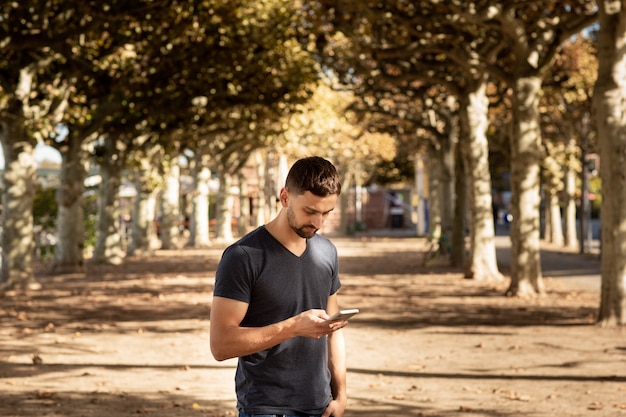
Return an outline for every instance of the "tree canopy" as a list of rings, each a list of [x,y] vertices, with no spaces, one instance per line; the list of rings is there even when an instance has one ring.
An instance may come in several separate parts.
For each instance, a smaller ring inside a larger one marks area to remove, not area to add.
[[[56,0],[5,1],[0,7],[0,138],[7,163],[3,175],[3,248],[2,283],[27,286],[32,277],[30,265],[34,171],[33,151],[37,142],[47,142],[62,152],[65,171],[57,200],[60,212],[76,209],[81,193],[88,149],[114,188],[124,167],[151,168],[142,158],[159,161],[162,176],[169,175],[180,152],[209,157],[223,179],[237,173],[256,149],[271,148],[296,155],[305,148],[332,158],[346,170],[346,180],[361,183],[399,179],[415,153],[429,154],[432,200],[442,199],[441,211],[433,200],[434,225],[441,229],[455,228],[458,244],[464,246],[464,217],[460,211],[451,212],[453,194],[459,211],[467,207],[472,252],[465,275],[476,278],[501,279],[495,263],[491,209],[492,176],[510,177],[513,251],[511,294],[523,295],[543,292],[539,259],[540,183],[549,184],[552,195],[561,190],[559,167],[567,161],[564,135],[576,134],[590,151],[593,145],[590,98],[594,81],[594,55],[609,56],[594,49],[595,37],[577,36],[605,10],[593,0],[422,1],[324,0],[311,1],[265,0],[118,0],[67,2]],[[58,124],[63,123],[69,135],[59,135]],[[614,21],[609,6],[604,26]],[[497,165],[487,155],[504,155]],[[381,166],[392,171],[381,175]],[[101,234],[110,233],[103,223]]]

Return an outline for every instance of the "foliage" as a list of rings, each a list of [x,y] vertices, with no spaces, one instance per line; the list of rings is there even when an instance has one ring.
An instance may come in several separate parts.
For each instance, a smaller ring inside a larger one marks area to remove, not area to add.
[[[596,148],[593,121],[591,110],[593,90],[597,76],[596,41],[581,35],[566,42],[563,47],[555,57],[555,63],[546,74],[544,78],[543,94],[541,102],[542,125],[543,137],[553,142],[557,141],[561,142],[569,140],[571,137],[575,138],[580,147],[585,147],[587,152],[594,152]]]
[[[349,106],[356,100],[351,91],[337,91],[327,84],[320,83],[310,101],[298,107],[298,113],[289,117],[288,121],[290,128],[285,134],[283,147],[287,154],[295,156],[302,156],[306,154],[315,154],[329,158],[349,172],[357,176],[358,180],[361,184],[365,182],[378,162],[392,160],[396,155],[396,142],[391,135],[373,130],[369,130],[371,118],[358,116]]]
[[[32,96],[43,97],[52,90],[52,97],[66,97],[68,102],[65,122],[77,129],[131,132],[127,146],[166,146],[185,131],[183,147],[197,148],[196,143],[215,141],[211,151],[226,152],[270,145],[287,124],[264,122],[285,114],[293,121],[320,104],[319,97],[304,107],[320,74],[335,76],[352,90],[352,98],[336,111],[343,112],[332,125],[336,130],[320,125],[334,119],[321,115],[321,107],[312,113],[317,123],[301,122],[301,126],[287,136],[291,146],[305,139],[348,160],[352,158],[375,161],[367,156],[377,154],[385,160],[370,180],[386,182],[409,178],[409,157],[391,157],[394,140],[407,155],[447,139],[450,127],[446,125],[447,96],[468,85],[475,73],[498,61],[502,70],[489,67],[494,75],[506,78],[511,50],[506,43],[507,32],[489,29],[483,22],[502,23],[514,11],[531,34],[551,27],[566,10],[571,17],[567,31],[572,31],[588,18],[588,0],[560,6],[553,2],[517,3],[473,1],[469,3],[341,1],[292,2],[281,0],[249,1],[200,0],[156,2],[145,0],[131,3],[115,0],[103,4],[88,2],[73,4],[52,0],[30,0],[26,2],[6,2],[2,7],[3,49],[21,65],[8,65],[6,58],[0,66],[3,81],[16,79],[20,67],[37,66],[42,92]],[[551,49],[542,49],[541,61],[553,59]],[[536,36],[528,36],[529,46],[542,40]],[[292,104],[300,103],[300,115],[293,114]],[[507,135],[490,135],[505,144]],[[47,34],[23,38],[10,34]],[[2,83],[4,93],[9,93],[10,83]],[[141,135],[149,140],[131,142]],[[502,96],[498,87],[492,97]],[[33,55],[46,59],[33,62]],[[324,65],[320,70],[314,58]]]
[[[375,184],[386,186],[397,184],[410,184],[414,177],[415,173],[414,161],[408,154],[400,152],[393,160],[389,161],[385,160],[378,163],[374,169],[372,174],[366,185]]]
[[[380,102],[383,93],[396,105],[425,96],[419,91],[437,86],[438,92],[421,111],[422,116],[432,111],[441,116],[447,111],[444,96],[461,94],[487,74],[491,75],[492,87],[489,94],[492,99],[491,126],[490,138],[503,145],[493,153],[506,158],[491,158],[503,165],[508,161],[508,142],[513,139],[507,132],[511,113],[508,87],[515,76],[541,71],[550,64],[561,43],[590,24],[596,17],[595,3],[589,0],[561,3],[549,0],[534,2],[487,1],[453,2],[353,1],[322,1],[313,2],[319,8],[312,23],[319,28],[320,34],[316,43],[318,52],[326,64],[339,74],[339,78],[347,84],[356,86],[355,91],[373,96],[372,102]],[[435,144],[448,140],[442,128],[434,129],[433,117],[412,118],[416,126],[410,132],[421,129],[431,135]],[[390,105],[376,107],[377,113]]]
[[[37,184],[35,191],[35,196],[33,206],[33,216],[34,224],[50,231],[54,230],[57,210],[56,193],[56,188],[44,188]]]

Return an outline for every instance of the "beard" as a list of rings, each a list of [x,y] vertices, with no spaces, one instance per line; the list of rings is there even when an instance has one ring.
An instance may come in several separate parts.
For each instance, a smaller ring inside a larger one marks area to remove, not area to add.
[[[296,234],[302,238],[306,239],[310,239],[315,235],[318,230],[315,226],[311,225],[298,225],[293,212],[290,208],[287,208],[287,217],[289,225]]]

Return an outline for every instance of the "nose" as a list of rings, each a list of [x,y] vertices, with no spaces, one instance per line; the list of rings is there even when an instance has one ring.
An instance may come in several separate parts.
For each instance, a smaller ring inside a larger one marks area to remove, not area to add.
[[[313,225],[316,229],[320,229],[324,223],[325,217],[323,214],[318,214],[320,215],[316,215],[311,218],[311,225]]]

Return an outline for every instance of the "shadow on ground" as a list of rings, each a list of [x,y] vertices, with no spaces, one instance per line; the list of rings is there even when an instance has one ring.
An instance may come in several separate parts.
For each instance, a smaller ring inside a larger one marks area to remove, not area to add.
[[[124,392],[101,392],[81,393],[57,391],[53,392],[38,392],[20,394],[0,393],[0,416],[7,417],[30,417],[43,415],[57,417],[117,416],[146,415],[158,417],[179,417],[193,415],[212,416],[216,417],[225,415],[220,410],[232,407],[231,402],[209,401],[197,399],[171,393],[160,393],[157,399],[153,394],[131,394]],[[62,407],[62,413],[57,412]]]
[[[150,384],[145,375],[156,372],[174,380],[183,374],[191,381],[189,373],[180,372],[189,363],[199,381],[215,378],[223,372],[232,381],[233,364],[207,364],[208,347],[206,337],[215,271],[223,246],[205,250],[160,251],[153,258],[129,258],[121,266],[86,265],[86,274],[48,275],[42,266],[37,271],[44,290],[25,294],[5,293],[0,296],[0,416],[93,416],[98,417],[142,414],[173,417],[193,415],[214,416],[233,416],[233,400],[222,400],[202,386],[193,387],[202,393],[178,391],[174,388],[156,391],[143,390],[140,385],[131,391],[96,386],[88,392],[68,389],[42,390],[23,381],[44,381],[48,378],[68,378],[68,384],[81,386],[93,377],[93,372],[113,373],[142,379],[141,384]],[[378,331],[401,332],[407,329],[431,330],[439,335],[492,336],[515,337],[516,327],[541,326],[560,328],[589,326],[594,323],[599,297],[598,293],[574,289],[557,279],[546,278],[547,296],[531,299],[508,298],[503,295],[508,283],[484,284],[464,279],[461,273],[440,263],[431,268],[421,267],[424,240],[416,238],[336,239],[340,254],[341,302],[344,307],[359,307],[363,311],[349,325],[357,331],[371,329]],[[504,376],[500,373],[403,371],[358,365],[348,370],[356,378],[382,377],[448,381],[481,380],[544,382],[600,383],[604,381],[624,383],[626,378],[608,374],[552,376],[530,372],[523,375]],[[517,414],[483,405],[479,410],[431,403],[427,400],[408,403],[401,398],[388,395],[376,399],[361,392],[355,395],[349,414],[363,417],[436,415],[446,417],[466,413],[484,416],[512,416]],[[114,359],[108,358],[106,340],[130,340],[146,334],[143,349],[161,350],[172,347],[174,357],[145,359],[141,351],[124,362],[125,345],[116,346]],[[175,345],[177,339],[194,340],[201,355],[191,350],[180,352],[185,346]],[[62,359],[37,362],[37,354],[56,351]],[[84,339],[104,341],[97,352]],[[612,350],[614,356],[623,355],[624,351]],[[566,264],[562,264],[560,271],[567,271]]]

